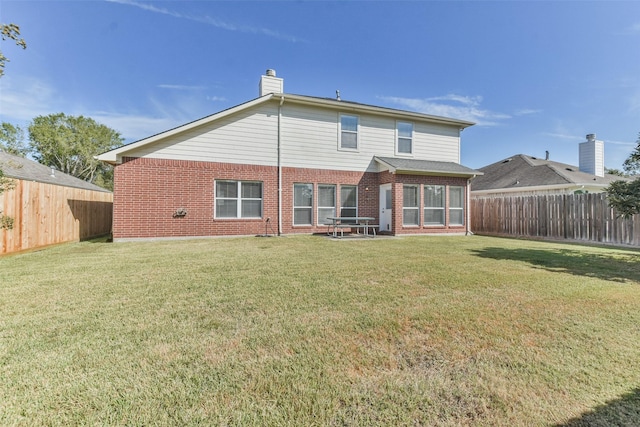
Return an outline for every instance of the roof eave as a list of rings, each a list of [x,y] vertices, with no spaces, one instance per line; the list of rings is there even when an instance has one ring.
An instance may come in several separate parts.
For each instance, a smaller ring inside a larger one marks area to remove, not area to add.
[[[572,183],[570,184],[542,185],[532,186],[527,186],[507,188],[497,188],[481,190],[477,190],[471,189],[471,193],[478,195],[496,193],[511,193],[526,192],[546,190],[579,190],[585,187],[596,187],[605,188],[606,185],[590,183],[591,184],[582,184]]]
[[[468,178],[472,178],[482,174],[483,173],[468,172],[470,173],[460,172],[452,172],[433,170],[424,170],[402,169],[395,169],[395,173],[399,174],[412,175],[417,175],[440,176],[455,177]]]

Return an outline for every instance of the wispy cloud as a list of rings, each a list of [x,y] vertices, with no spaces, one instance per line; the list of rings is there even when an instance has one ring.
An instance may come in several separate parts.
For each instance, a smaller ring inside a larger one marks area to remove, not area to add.
[[[511,118],[511,115],[480,108],[483,98],[479,96],[472,97],[453,94],[422,99],[384,96],[378,98],[421,113],[439,116],[455,118],[474,122],[480,126],[496,126],[505,120]]]
[[[541,135],[558,139],[562,139],[573,142],[582,140],[586,140],[584,136],[580,136],[576,134],[567,133],[561,132],[545,132]]]
[[[218,102],[225,102],[228,100],[224,97],[216,96],[208,96],[205,98],[209,101]]]
[[[195,91],[204,90],[207,88],[204,86],[194,86],[186,85],[166,84],[161,84],[157,86],[159,88],[172,90],[191,91]]]
[[[521,109],[514,112],[515,117],[516,116],[520,116],[529,115],[538,114],[542,112],[542,110],[538,109]]]
[[[36,78],[7,76],[0,79],[0,116],[4,121],[23,122],[29,121],[37,116],[60,112],[55,110],[55,106],[54,99],[58,98],[55,88],[45,81]]]
[[[86,114],[98,122],[103,124],[119,132],[128,142],[138,140],[178,126],[184,123],[184,119],[179,119],[169,116],[162,116],[154,117],[142,115],[116,113],[103,111],[97,111],[92,113]]]
[[[541,134],[544,136],[551,137],[553,138],[565,140],[572,143],[578,142],[582,142],[586,141],[585,135],[581,135],[569,133],[561,132],[546,132]],[[607,144],[618,145],[626,147],[632,147],[636,145],[636,143],[628,141],[620,141],[616,140],[602,139]]]
[[[629,34],[640,34],[640,22],[637,22],[628,27],[627,31],[625,31]]]
[[[227,31],[235,31],[239,32],[266,36],[290,42],[303,42],[303,39],[274,30],[268,28],[245,25],[241,25],[225,21],[208,15],[200,16],[186,14],[152,4],[131,0],[105,0],[109,2],[137,7],[150,12],[167,15],[179,19],[184,19],[212,26]]]
[[[55,86],[44,80],[27,76],[7,76],[0,79],[0,121],[4,121],[24,127],[36,117],[62,112],[71,115],[82,115],[93,119],[117,131],[128,141],[137,140],[174,127],[192,120],[197,117],[206,115],[210,111],[209,101],[220,101],[219,97],[194,96],[189,92],[180,92],[168,102],[149,97],[141,107],[115,107],[111,110],[102,105],[97,108],[88,102],[80,100],[71,101],[65,98]]]

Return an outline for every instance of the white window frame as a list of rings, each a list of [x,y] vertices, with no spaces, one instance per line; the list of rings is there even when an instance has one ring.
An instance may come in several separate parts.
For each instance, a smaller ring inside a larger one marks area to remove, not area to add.
[[[338,120],[338,149],[344,151],[358,151],[360,147],[360,117],[356,115],[350,114],[344,114],[340,113]],[[342,129],[342,121],[343,117],[356,118],[356,131]],[[356,147],[344,147],[342,139],[344,133],[355,134],[356,142]]]
[[[264,185],[262,181],[238,180],[230,180],[222,179],[220,180],[214,180],[214,218],[217,219],[261,219],[263,215],[264,203]],[[236,200],[236,216],[218,216],[218,201],[223,201],[226,200]],[[243,201],[256,201],[260,201],[260,216],[242,216]],[[236,197],[223,197],[218,195],[218,184],[223,182],[228,183],[236,183]],[[242,184],[260,184],[260,198],[242,197]]]
[[[332,223],[330,222],[321,222],[322,217],[326,218],[328,216],[321,214],[321,210],[327,210],[331,209],[332,211],[331,217],[336,217],[336,209],[337,187],[335,184],[318,184],[317,195],[317,215],[318,225],[327,225]],[[333,188],[333,204],[330,206],[324,206],[320,204],[322,199],[321,194],[322,189],[326,189],[327,188]]]
[[[449,225],[458,226],[465,226],[465,214],[464,210],[465,202],[465,186],[449,186]],[[461,206],[452,206],[451,204],[453,200],[451,196],[451,190],[455,188],[460,189],[461,195]],[[454,211],[460,211],[462,220],[460,223],[451,222],[452,214],[450,213]]]
[[[414,124],[411,122],[400,121],[396,121],[395,138],[395,154],[401,156],[413,156],[414,150]],[[400,135],[400,125],[411,125],[411,135],[408,137]],[[410,144],[410,151],[408,152],[400,151],[400,139],[408,139]]]
[[[293,201],[292,199],[293,207],[293,215],[292,222],[293,226],[313,226],[314,216],[313,218],[314,193],[313,195],[314,189],[314,185],[311,183],[294,183],[293,188]],[[310,188],[311,194],[311,204],[308,206],[296,206],[296,199],[295,194],[297,186],[307,186],[307,188]],[[300,210],[302,209],[310,211],[310,219],[309,223],[299,224],[296,223],[296,210]]]
[[[410,227],[416,227],[420,226],[420,193],[418,185],[410,184],[403,184],[403,214],[402,216],[403,226]],[[405,201],[404,194],[405,188],[412,188],[415,190],[416,200],[416,206],[406,206]],[[417,212],[417,219],[416,223],[405,223],[405,212],[409,211],[409,210]]]
[[[446,220],[445,216],[446,198],[446,185],[433,185],[425,184],[423,193],[424,207],[423,221],[425,226],[444,226]],[[442,197],[442,206],[428,206],[427,203],[428,201],[427,192],[429,188],[439,187]],[[441,213],[442,222],[427,222],[428,215],[427,214],[428,211],[440,211]]]

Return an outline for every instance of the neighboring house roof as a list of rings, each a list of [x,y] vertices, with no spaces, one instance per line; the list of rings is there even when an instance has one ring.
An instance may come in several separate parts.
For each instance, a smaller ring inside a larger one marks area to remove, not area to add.
[[[465,177],[472,177],[484,174],[483,172],[469,168],[453,162],[449,162],[409,159],[401,158],[379,157],[375,156],[375,160],[392,173],[413,174],[422,174]]]
[[[108,190],[70,175],[61,172],[31,160],[0,151],[0,168],[6,177],[28,181],[33,181],[62,186],[105,192],[109,192]]]
[[[520,192],[546,189],[562,189],[599,188],[603,190],[612,182],[623,178],[619,176],[608,174],[602,177],[580,171],[578,167],[571,165],[526,155],[518,154],[479,169],[485,174],[475,179],[472,185],[472,193]]]
[[[190,130],[270,101],[292,103],[332,109],[343,112],[364,113],[392,117],[400,119],[437,123],[457,126],[461,129],[474,125],[473,122],[389,108],[376,106],[341,100],[300,95],[279,93],[271,93],[219,112],[163,132],[123,146],[99,155],[97,159],[114,165],[128,152],[158,141]]]

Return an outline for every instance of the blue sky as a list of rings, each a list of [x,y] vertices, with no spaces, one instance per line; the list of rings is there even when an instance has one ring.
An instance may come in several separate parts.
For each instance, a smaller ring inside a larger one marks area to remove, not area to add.
[[[160,1],[138,0],[87,1],[0,1],[0,22],[18,24],[29,47],[23,51],[8,41],[2,42],[2,51],[10,60],[0,81],[0,120],[26,127],[33,117],[59,112],[88,116],[119,131],[128,143],[258,97],[258,79],[270,67],[284,80],[284,92],[332,98],[339,89],[342,99],[474,121],[478,124],[463,131],[461,164],[479,168],[517,153],[543,157],[548,149],[552,160],[578,165],[578,145],[591,132],[605,142],[605,166],[618,169],[635,146],[640,130],[640,1],[493,1]]]

